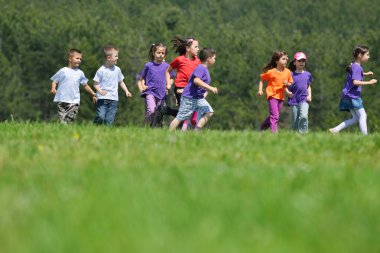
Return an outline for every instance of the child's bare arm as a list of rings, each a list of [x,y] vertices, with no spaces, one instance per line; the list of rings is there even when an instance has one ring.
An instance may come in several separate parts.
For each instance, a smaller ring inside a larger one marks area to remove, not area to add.
[[[369,71],[362,74],[365,76],[371,76],[375,74],[371,71]]]
[[[195,77],[197,78],[194,78],[194,84],[196,84],[196,85],[206,89],[207,90],[208,90],[214,93],[215,94],[219,93],[218,92],[218,89],[215,87],[209,85],[204,82],[199,78]]]
[[[165,73],[166,79],[166,89],[169,90],[170,90],[172,82],[171,80],[170,73],[173,70],[171,66],[169,66]]]
[[[377,83],[377,80],[376,79],[372,79],[369,81],[365,81],[353,80],[353,84],[356,86],[361,86],[375,84]]]
[[[262,94],[263,96],[263,81],[261,80],[260,79],[258,93],[257,94],[261,96]]]
[[[311,88],[309,85],[308,90],[308,92],[307,101],[310,102],[312,101],[312,95]]]
[[[147,89],[148,88],[145,84],[145,80],[143,79],[141,79],[137,81],[137,85],[140,92],[141,93]]]
[[[288,97],[292,98],[294,95],[291,91],[290,92],[288,88],[285,88],[286,94],[287,92]]]
[[[52,87],[51,88],[51,92],[52,94],[56,94],[57,90],[56,89],[57,85],[55,81],[53,81],[51,85]]]
[[[125,81],[121,81],[120,83],[119,81],[119,84],[122,89],[125,93],[126,96],[128,97],[132,97],[132,95],[129,91],[125,83],[123,82]]]
[[[98,82],[94,81],[94,85],[93,85],[95,90],[101,94],[102,95],[106,95],[107,93],[107,91],[101,89]]]
[[[86,91],[90,94],[91,94],[93,102],[96,103],[97,100],[96,95],[96,91],[95,93],[87,83],[84,87]]]

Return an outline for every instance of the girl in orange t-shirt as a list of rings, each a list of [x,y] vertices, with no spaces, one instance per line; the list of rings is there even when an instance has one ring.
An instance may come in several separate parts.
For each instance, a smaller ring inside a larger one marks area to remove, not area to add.
[[[282,51],[278,51],[273,53],[272,58],[270,62],[267,66],[262,69],[262,73],[260,76],[260,81],[259,86],[258,95],[263,95],[263,81],[268,82],[266,89],[266,94],[268,102],[269,108],[269,115],[263,122],[260,127],[260,131],[270,128],[273,133],[277,133],[278,129],[279,115],[283,105],[285,91],[291,98],[293,95],[287,88],[287,86],[290,86],[293,82],[291,71],[286,67],[288,57],[286,53]]]
[[[176,78],[174,82],[175,87],[174,90],[178,106],[180,102],[183,89],[185,88],[193,71],[201,62],[197,56],[199,49],[198,41],[194,38],[184,38],[176,37],[170,41],[174,44],[175,52],[179,54],[170,64],[166,72],[167,85],[167,89],[170,90],[171,84],[170,79],[170,75],[171,71],[176,70],[177,72]],[[197,112],[194,113],[191,118],[191,125],[195,126],[197,122]],[[186,130],[188,122],[186,120],[182,129]]]

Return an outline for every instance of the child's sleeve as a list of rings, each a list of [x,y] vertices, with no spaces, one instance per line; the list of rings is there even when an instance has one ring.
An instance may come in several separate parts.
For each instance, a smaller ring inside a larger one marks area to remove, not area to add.
[[[288,74],[288,78],[287,82],[290,84],[292,84],[294,82],[291,71],[289,69]]]
[[[89,80],[86,78],[84,73],[82,71],[79,81],[79,83],[84,86],[88,83]]]
[[[123,81],[124,77],[120,69],[119,68],[118,75],[118,82],[119,82]]]
[[[179,65],[179,60],[177,56],[170,64],[170,65],[172,68],[173,69],[177,69]]]
[[[312,81],[313,83],[313,78],[311,74],[310,74],[309,78],[308,85],[311,85]]]
[[[351,66],[352,74],[352,80],[356,80],[361,81],[363,80],[363,74],[362,76],[363,71],[360,65],[356,64],[352,64]]]
[[[260,79],[263,81],[268,81],[270,78],[270,73],[268,70],[267,72],[263,73],[260,75]]]
[[[51,80],[57,83],[60,83],[62,78],[62,70],[59,70],[58,72],[51,77]]]
[[[102,79],[102,74],[100,70],[100,68],[96,73],[93,79],[93,81],[98,82],[96,83],[100,83]]]

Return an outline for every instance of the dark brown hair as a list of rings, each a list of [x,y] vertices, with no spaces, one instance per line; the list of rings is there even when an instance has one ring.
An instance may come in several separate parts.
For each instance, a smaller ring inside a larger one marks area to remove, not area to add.
[[[272,54],[272,56],[271,60],[262,70],[263,74],[264,73],[273,68],[277,67],[277,66],[276,62],[282,57],[285,55],[288,55],[283,51],[277,51]]]

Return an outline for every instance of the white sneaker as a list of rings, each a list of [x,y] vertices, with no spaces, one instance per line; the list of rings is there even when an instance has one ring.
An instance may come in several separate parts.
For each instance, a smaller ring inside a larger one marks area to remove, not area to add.
[[[336,128],[331,128],[330,127],[329,132],[333,134],[337,134],[340,132],[334,129]]]

